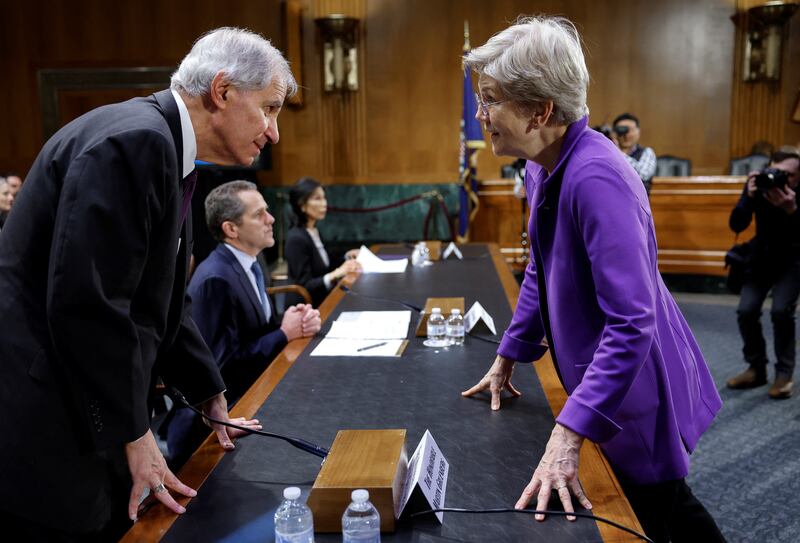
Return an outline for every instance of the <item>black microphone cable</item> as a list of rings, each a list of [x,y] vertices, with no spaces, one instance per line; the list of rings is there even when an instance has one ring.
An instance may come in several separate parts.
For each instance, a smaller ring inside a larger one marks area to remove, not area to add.
[[[602,522],[635,536],[644,541],[650,543],[655,543],[645,535],[623,525],[609,519],[588,513],[543,510],[527,509],[502,508],[494,509],[474,509],[452,508],[438,508],[418,512],[410,515],[411,518],[439,512],[461,513],[484,514],[502,513],[533,514],[541,514],[555,516],[573,516]]]
[[[171,387],[172,394],[183,404],[191,410],[205,419],[209,422],[237,429],[253,434],[280,439],[285,441],[297,448],[324,459],[328,456],[329,450],[325,448],[302,439],[264,431],[252,429],[215,419],[208,416],[197,409],[188,402],[182,393],[175,388]]]
[[[385,301],[400,304],[414,311],[421,313],[423,312],[423,309],[415,305],[399,300],[362,294],[353,290],[350,288],[340,283],[339,288],[346,293],[351,294],[362,297],[376,300],[381,301]]]

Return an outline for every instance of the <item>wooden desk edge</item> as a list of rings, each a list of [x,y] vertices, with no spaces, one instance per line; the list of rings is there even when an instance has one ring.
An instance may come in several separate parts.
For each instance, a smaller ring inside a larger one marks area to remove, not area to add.
[[[242,417],[252,418],[273,391],[287,371],[313,338],[305,338],[290,342],[254,383],[231,410],[230,418]],[[217,442],[216,438],[212,433],[202,444],[176,475],[185,484],[198,491],[213,470],[226,453]],[[158,502],[142,515],[139,520],[125,535],[120,541],[124,543],[160,541],[179,517]],[[330,314],[345,294],[341,289],[335,288],[319,308],[322,322],[326,321]],[[183,507],[187,506],[191,498],[178,496],[173,492],[173,496]],[[348,276],[343,282],[350,286],[355,280],[355,276]]]
[[[582,481],[590,499],[595,498],[594,513],[618,522],[635,530],[642,530],[609,465],[595,444],[587,443],[581,451],[581,467]],[[253,417],[312,338],[291,342],[267,368],[231,411],[231,417]],[[198,491],[225,453],[218,444],[215,437],[211,434],[178,473],[178,479]],[[159,502],[142,515],[138,521],[120,541],[124,543],[160,541],[178,517]],[[567,397],[558,380],[548,355],[534,365],[555,417],[563,405]],[[510,307],[515,308],[519,290],[518,286],[496,244],[487,244]],[[598,528],[605,543],[625,543],[639,540],[603,523],[598,523]],[[333,290],[320,307],[323,324],[345,294],[338,288]],[[607,476],[615,487],[610,495],[608,489],[600,490],[597,481]],[[185,507],[192,498],[181,498],[176,500]],[[350,285],[356,280],[353,276],[346,279]],[[603,502],[596,501],[602,496]]]
[[[610,465],[596,444],[586,441],[581,451],[580,470],[582,485],[593,505],[592,513],[617,522],[642,533],[642,528],[630,506]],[[566,394],[557,376],[548,352],[544,357],[534,364],[536,372],[554,416],[559,414],[566,400]],[[490,248],[493,261],[511,309],[515,308],[519,292],[519,287],[497,246],[492,244]],[[604,523],[597,522],[598,529],[605,543],[636,542],[640,539]],[[613,489],[608,488],[607,481],[612,483]]]

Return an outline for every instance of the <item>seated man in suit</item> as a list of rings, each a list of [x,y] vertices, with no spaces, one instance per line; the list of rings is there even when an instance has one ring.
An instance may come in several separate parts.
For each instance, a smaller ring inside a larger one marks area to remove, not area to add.
[[[192,316],[216,360],[227,388],[225,393],[229,406],[237,401],[290,340],[314,335],[321,327],[319,312],[307,304],[298,304],[287,309],[279,326],[269,297],[266,293],[264,274],[257,261],[257,254],[275,243],[272,228],[275,219],[269,214],[266,203],[254,184],[246,181],[232,181],[219,186],[210,192],[205,201],[206,222],[212,234],[220,243],[198,267],[187,288],[192,301]],[[176,467],[183,463],[208,433],[199,417],[189,410],[180,408],[174,411],[167,430],[171,464]]]

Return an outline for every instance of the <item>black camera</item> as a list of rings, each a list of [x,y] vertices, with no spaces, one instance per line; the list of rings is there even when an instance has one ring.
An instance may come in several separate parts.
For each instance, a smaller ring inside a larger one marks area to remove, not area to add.
[[[623,136],[629,132],[629,126],[618,125],[613,127],[607,124],[602,125],[598,125],[593,127],[594,130],[600,132],[609,139],[613,139],[612,135],[614,132],[618,136]]]
[[[612,128],[607,124],[603,124],[601,125],[597,125],[591,128],[596,131],[599,132],[609,139],[612,139]]]
[[[754,176],[754,181],[758,190],[765,192],[773,188],[781,188],[785,187],[788,181],[788,173],[782,170],[775,168],[766,168]]]
[[[618,125],[613,127],[613,131],[619,136],[623,136],[627,134],[629,131],[629,127],[627,126],[622,125]]]

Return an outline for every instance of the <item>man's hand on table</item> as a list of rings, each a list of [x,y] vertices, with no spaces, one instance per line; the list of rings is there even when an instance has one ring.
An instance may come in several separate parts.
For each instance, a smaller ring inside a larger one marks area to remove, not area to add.
[[[182,483],[170,470],[154,439],[153,433],[149,429],[144,435],[132,442],[125,444],[125,453],[133,484],[130,495],[128,511],[129,518],[135,522],[138,517],[138,508],[146,489],[150,489],[151,494],[173,512],[179,514],[185,512],[185,508],[176,502],[166,489],[171,489],[184,496],[193,497],[197,494],[195,490]]]
[[[247,419],[243,417],[239,417],[234,419],[229,419],[228,414],[227,402],[222,392],[203,403],[201,409],[204,414],[209,417],[214,419],[244,427],[253,430],[261,430],[262,427],[257,419]],[[246,435],[249,435],[247,431],[228,427],[215,423],[211,423],[204,418],[204,422],[213,429],[219,442],[224,449],[231,450],[235,449],[232,439]]]

